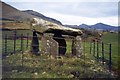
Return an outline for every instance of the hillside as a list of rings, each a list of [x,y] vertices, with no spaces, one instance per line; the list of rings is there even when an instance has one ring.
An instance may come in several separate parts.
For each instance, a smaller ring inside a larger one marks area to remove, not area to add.
[[[0,19],[7,19],[11,20],[22,21],[27,20],[31,18],[36,17],[34,16],[24,12],[22,12],[19,10],[3,2],[1,2],[0,3],[2,3],[2,18]]]
[[[51,22],[54,23],[61,25],[63,24],[59,21],[55,19],[48,17],[47,17],[42,14],[32,10],[29,10],[21,11],[15,8],[10,5],[0,1],[0,4],[2,4],[2,17],[0,17],[0,19],[5,20],[9,20],[22,21],[28,21],[32,18],[37,17],[35,18],[40,18]]]
[[[55,19],[48,17],[47,17],[44,15],[35,11],[31,10],[26,10],[21,12],[25,12],[34,16],[36,16],[43,19],[51,22],[56,23],[60,25],[61,25],[63,24],[59,21]]]

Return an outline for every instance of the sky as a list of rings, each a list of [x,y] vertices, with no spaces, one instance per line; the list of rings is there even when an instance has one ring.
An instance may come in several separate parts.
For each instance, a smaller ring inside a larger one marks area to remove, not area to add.
[[[20,10],[33,10],[39,12],[44,15],[58,20],[63,24],[76,25],[86,24],[89,25],[93,25],[97,23],[102,23],[115,26],[118,26],[118,0],[88,0],[90,1],[86,0],[2,0],[2,1],[7,3]]]

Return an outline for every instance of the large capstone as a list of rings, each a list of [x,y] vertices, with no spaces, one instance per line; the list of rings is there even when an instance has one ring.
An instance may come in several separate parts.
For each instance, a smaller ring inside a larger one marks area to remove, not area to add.
[[[57,43],[58,41],[59,49],[59,55],[65,55],[66,51],[66,42],[63,36],[61,35],[63,34],[58,33],[60,34],[54,34],[53,38]]]
[[[31,46],[31,51],[32,53],[37,55],[40,54],[39,51],[39,41],[37,35],[35,31],[33,31],[33,36]]]
[[[73,41],[72,42],[72,54],[75,55],[81,55],[82,51],[80,50],[82,49],[81,46],[81,42],[77,42],[80,41],[81,41],[81,37],[77,37],[75,36],[81,36],[83,32],[79,29],[68,28],[68,27],[61,25],[57,25],[59,24],[54,23],[41,19],[37,18],[33,18],[33,20],[31,22],[31,29],[36,31],[36,32],[44,34],[46,33],[50,33],[54,34],[53,39],[55,40],[49,39],[47,39],[47,42],[45,38],[44,38],[41,40],[43,40],[44,43],[44,40],[45,39],[45,43],[42,44],[46,45],[45,46],[44,48],[43,46],[43,53],[45,52],[46,54],[49,50],[49,53],[51,49],[54,53],[57,53],[57,50],[58,50],[58,54],[61,55],[65,55],[66,51],[66,42],[63,36],[61,35],[68,35],[72,36],[76,37]],[[56,47],[58,44],[58,47],[56,48],[55,49],[57,49],[55,52],[54,52],[54,48],[53,50],[54,45],[53,47],[52,45],[54,42]],[[36,52],[38,51],[37,46],[35,52]],[[52,43],[49,42],[52,40]],[[51,46],[52,48],[50,48]],[[33,42],[34,44],[34,41]],[[33,51],[34,53],[34,50]]]

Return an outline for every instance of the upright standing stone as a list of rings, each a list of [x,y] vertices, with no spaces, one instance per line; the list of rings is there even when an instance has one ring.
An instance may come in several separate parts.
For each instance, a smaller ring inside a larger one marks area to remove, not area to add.
[[[56,42],[51,36],[50,39],[50,54],[55,57],[59,55],[58,51],[59,53],[59,47],[58,42]]]
[[[39,53],[39,41],[37,35],[35,31],[33,31],[33,34],[31,46],[31,52],[34,54],[38,55]]]
[[[80,56],[82,53],[82,47],[81,42],[82,44],[81,40],[82,41],[80,36],[76,36],[78,37],[73,38],[72,43],[72,53],[75,57],[76,54],[76,56]]]
[[[72,47],[71,45],[72,49],[71,47],[72,51],[72,55],[76,55],[76,50],[75,43],[76,45],[75,41],[76,42],[75,36],[72,40]]]
[[[55,40],[50,37],[43,36],[41,40],[41,44],[42,44],[41,50],[43,54],[49,54],[55,57],[56,56],[58,55],[58,44]]]

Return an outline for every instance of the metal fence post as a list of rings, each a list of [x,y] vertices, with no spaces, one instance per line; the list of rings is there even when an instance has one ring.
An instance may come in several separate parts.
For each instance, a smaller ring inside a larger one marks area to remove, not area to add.
[[[22,59],[22,68],[23,66],[23,38],[22,40],[23,34],[21,34],[21,47]]]
[[[93,56],[95,56],[95,40],[92,42],[94,43],[93,52]]]
[[[84,45],[83,43],[84,47],[83,45],[84,49],[84,66],[85,66],[85,38],[84,39]],[[86,69],[85,68],[85,67],[84,68],[84,73]]]
[[[29,33],[27,33],[27,38],[26,49],[28,49],[28,39]]]
[[[99,59],[99,44],[97,39],[97,62]]]
[[[23,44],[22,43],[23,43],[22,39],[23,35],[21,34],[21,52],[23,48]]]
[[[7,52],[7,34],[5,34],[5,55]]]
[[[85,38],[84,41],[84,61],[85,63],[85,44],[86,46],[85,42]],[[84,64],[84,65],[85,65],[86,64]]]
[[[92,47],[92,40],[90,43],[90,53],[91,55]]]
[[[102,63],[104,66],[104,43],[102,41]]]
[[[16,52],[16,29],[14,32],[14,55]]]
[[[109,44],[109,70],[111,73],[111,67],[112,63],[111,52],[111,44]]]

